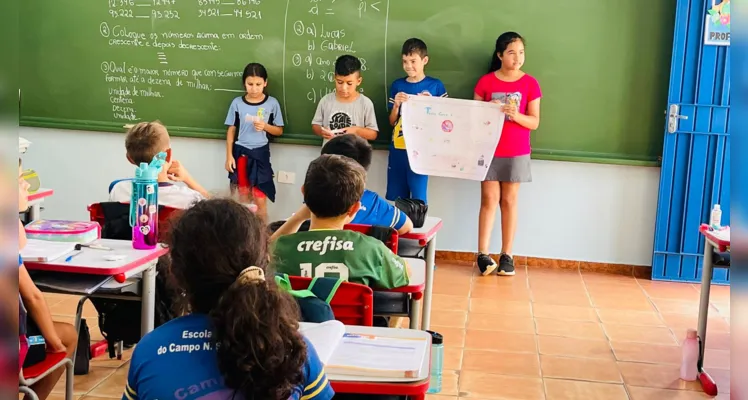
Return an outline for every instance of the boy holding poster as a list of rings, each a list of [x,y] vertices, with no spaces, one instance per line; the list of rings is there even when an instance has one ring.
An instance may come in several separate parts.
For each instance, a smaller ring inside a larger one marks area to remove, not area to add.
[[[399,198],[413,198],[427,202],[427,194],[428,176],[417,174],[411,170],[405,146],[401,123],[400,107],[407,99],[407,95],[420,95],[446,97],[447,92],[443,84],[439,79],[431,77],[425,75],[424,69],[429,60],[427,46],[421,39],[412,38],[405,41],[402,48],[402,56],[403,68],[408,76],[395,80],[392,84],[389,92],[391,96],[388,105],[390,109],[389,121],[393,127],[393,135],[389,153],[386,198],[393,201]]]

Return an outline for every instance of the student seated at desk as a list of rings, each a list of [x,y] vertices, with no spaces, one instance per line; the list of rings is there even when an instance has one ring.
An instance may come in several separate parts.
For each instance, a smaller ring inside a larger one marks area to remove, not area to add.
[[[389,289],[405,286],[409,284],[409,271],[405,261],[393,253],[379,240],[354,231],[343,229],[345,224],[350,222],[358,211],[364,190],[366,172],[363,167],[350,158],[338,155],[323,155],[309,164],[302,190],[305,206],[285,222],[271,237],[275,267],[279,272],[291,275],[312,277],[333,276],[355,283],[363,284],[374,288]],[[299,227],[310,215],[311,221],[309,232],[297,232]]]
[[[413,228],[413,223],[406,214],[373,191],[364,189],[359,209],[351,223],[356,224],[387,226],[396,229],[400,235],[410,232]],[[372,147],[366,140],[356,135],[347,134],[336,136],[324,145],[321,154],[335,154],[348,157],[359,163],[367,172],[372,160]]]
[[[149,399],[261,399],[284,400],[331,399],[334,394],[315,349],[299,332],[298,310],[292,297],[278,288],[266,268],[268,261],[266,229],[262,221],[244,206],[232,200],[214,199],[199,202],[185,211],[176,222],[171,231],[170,246],[174,282],[184,290],[184,299],[192,313],[170,321],[146,335],[135,348],[130,366],[123,400]]]
[[[47,352],[52,353],[65,352],[67,357],[71,357],[77,344],[77,334],[73,325],[66,323],[53,321],[49,308],[42,293],[32,280],[19,254],[19,335],[26,336],[27,332],[26,328],[30,328],[32,322],[44,338]],[[37,395],[42,400],[47,398],[65,370],[64,368],[58,368],[31,387]],[[19,166],[19,211],[25,210],[28,206],[28,192],[29,184],[23,179]],[[19,219],[19,250],[26,246],[26,236],[24,227]],[[28,343],[20,343],[19,367],[23,365]],[[27,316],[32,318],[28,321]]]
[[[170,142],[170,137],[165,126],[157,121],[152,122],[142,122],[135,125],[128,131],[125,141],[126,157],[130,163],[137,166],[143,163],[150,163],[158,153],[163,152],[167,154],[166,161],[158,177],[158,199],[159,205],[180,209],[186,209],[196,202],[209,197],[209,193],[192,177],[184,166],[177,160],[173,160]],[[129,203],[132,195],[132,182],[128,180],[122,180],[114,185],[110,193],[110,201],[117,202]]]
[[[406,214],[372,190],[364,189],[359,209],[350,223],[377,226],[384,226],[393,228],[401,235],[410,232],[413,228],[413,223]],[[365,139],[356,135],[345,134],[336,136],[329,141],[323,146],[321,154],[335,154],[345,156],[357,162],[367,171],[371,163],[372,157],[372,147]],[[276,221],[269,225],[271,232],[275,232],[285,221]],[[305,217],[309,215],[308,207],[303,207],[300,211]],[[309,228],[302,226],[299,230],[305,231]]]

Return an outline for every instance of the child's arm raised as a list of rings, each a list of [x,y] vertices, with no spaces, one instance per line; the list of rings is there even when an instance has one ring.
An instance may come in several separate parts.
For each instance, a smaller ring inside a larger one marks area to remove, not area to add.
[[[300,209],[293,215],[275,232],[271,235],[270,240],[271,243],[281,236],[282,236],[298,232],[299,229],[303,222],[311,218],[311,213],[306,205],[302,205]]]
[[[179,182],[183,182],[191,189],[199,193],[202,197],[207,199],[211,197],[209,192],[205,189],[194,179],[183,165],[177,160],[173,160],[170,167],[168,171],[167,171],[169,179],[175,181]]]
[[[259,131],[264,131],[273,136],[282,136],[284,129],[284,123],[279,103],[273,98],[271,105],[271,111],[270,118],[266,124],[262,118],[258,118],[255,124],[255,128]],[[257,125],[261,122],[261,126]]]
[[[399,92],[392,100],[392,108],[389,115],[389,121],[392,126],[395,126],[399,117],[401,104],[407,101],[407,95],[403,92]]]
[[[539,127],[540,109],[540,98],[530,101],[527,105],[527,114],[520,113],[516,106],[507,104],[502,106],[502,110],[511,120],[520,125],[531,130],[535,130]]]
[[[281,136],[283,132],[283,126],[277,126],[266,123],[260,119],[254,122],[254,126],[257,131],[264,131],[274,136]]]

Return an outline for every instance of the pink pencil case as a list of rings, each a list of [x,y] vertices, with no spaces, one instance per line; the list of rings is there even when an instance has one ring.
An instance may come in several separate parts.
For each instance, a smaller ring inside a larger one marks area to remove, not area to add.
[[[29,224],[25,228],[27,237],[34,239],[62,242],[89,243],[99,239],[101,234],[101,228],[99,224],[95,222],[83,221],[47,220],[39,220]]]

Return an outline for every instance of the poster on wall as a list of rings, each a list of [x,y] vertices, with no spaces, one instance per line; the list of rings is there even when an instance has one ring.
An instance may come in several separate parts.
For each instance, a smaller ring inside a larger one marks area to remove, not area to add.
[[[505,117],[498,104],[479,101],[425,96],[409,96],[402,109],[402,130],[411,169],[418,174],[482,181],[485,177],[494,155],[501,133]]]
[[[705,32],[704,45],[709,45],[730,46],[730,25],[731,21],[730,16],[731,9],[730,0],[712,0],[711,7],[707,12],[704,32]]]

